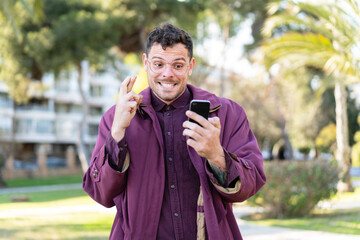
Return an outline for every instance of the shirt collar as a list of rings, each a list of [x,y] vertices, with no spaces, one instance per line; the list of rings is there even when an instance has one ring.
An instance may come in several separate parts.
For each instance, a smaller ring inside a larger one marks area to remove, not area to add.
[[[192,96],[188,88],[186,88],[183,94],[173,102],[170,104],[169,105],[172,108],[180,108],[185,106],[191,102]],[[151,90],[151,102],[153,107],[155,111],[160,111],[163,109],[168,105],[158,98]]]

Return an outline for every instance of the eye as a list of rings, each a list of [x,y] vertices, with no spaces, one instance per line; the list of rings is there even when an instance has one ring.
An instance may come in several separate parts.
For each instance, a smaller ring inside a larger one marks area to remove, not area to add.
[[[184,66],[184,64],[180,63],[175,63],[174,65],[173,63],[173,68],[176,70],[181,70]]]
[[[154,62],[152,63],[154,67],[159,68],[161,68],[165,65],[161,62]]]

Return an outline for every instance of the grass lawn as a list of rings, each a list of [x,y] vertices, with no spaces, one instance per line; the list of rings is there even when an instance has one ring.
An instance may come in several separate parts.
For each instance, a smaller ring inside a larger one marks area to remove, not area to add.
[[[57,200],[62,199],[67,199],[82,196],[87,196],[87,194],[81,189],[77,189],[73,190],[74,189],[70,190],[53,191],[45,192],[41,192],[23,193],[1,194],[0,197],[0,203],[12,203],[11,198],[15,196],[26,196],[29,198],[29,202],[45,202]],[[1,209],[1,204],[0,207]]]
[[[45,192],[31,193],[27,194],[30,198],[30,202],[22,202],[14,203],[9,201],[10,195],[0,195],[0,236],[0,240],[10,239],[15,240],[20,240],[35,239],[39,240],[60,239],[87,240],[104,239],[108,239],[114,217],[114,213],[103,212],[83,212],[56,214],[47,214],[47,208],[80,206],[96,204],[82,189],[74,190],[51,192]],[[1,217],[1,215],[9,211],[25,211],[28,209],[37,212],[37,215],[30,215],[6,217]],[[41,211],[44,213],[39,213]]]
[[[360,235],[360,207],[355,209],[343,210],[315,210],[311,216],[303,218],[277,219],[265,219],[259,214],[251,216],[245,217],[244,219],[252,222],[258,224],[269,226],[274,226],[308,230],[312,230],[329,232],[336,233],[351,234]],[[344,203],[349,202],[360,201],[360,187],[357,187],[353,193],[346,193],[336,194],[331,200],[332,203],[336,203],[340,202]]]
[[[40,240],[58,239],[89,240],[93,240],[108,239],[111,230],[112,222],[114,218],[113,214],[101,214],[88,212],[90,213],[79,213],[50,215],[39,215],[26,217],[14,218],[0,219],[0,240],[6,240],[10,239],[15,240],[31,240],[35,239]]]
[[[59,176],[55,177],[39,178],[34,178],[16,179],[12,179],[6,180],[6,187],[19,187],[38,186],[49,185],[66,184],[79,183],[79,185],[82,181],[82,174],[78,175]]]
[[[329,232],[336,233],[351,234],[360,235],[360,209],[354,209],[350,210],[335,211],[326,213],[317,213],[305,218],[278,219],[263,219],[257,220],[256,218],[261,216],[254,215],[252,219],[250,218],[246,218],[244,219],[254,223],[269,226],[274,226],[291,228],[296,229],[311,230]]]
[[[65,206],[76,205],[89,204],[96,203],[82,190],[63,190],[65,191],[49,192],[43,192],[21,194],[23,196],[28,196],[30,200],[29,202],[11,202],[11,196],[19,196],[20,194],[12,194],[0,195],[0,210],[26,208],[40,208],[44,207]]]

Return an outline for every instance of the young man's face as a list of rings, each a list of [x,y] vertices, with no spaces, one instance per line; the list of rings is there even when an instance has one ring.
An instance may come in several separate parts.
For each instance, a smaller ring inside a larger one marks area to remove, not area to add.
[[[147,57],[145,53],[143,55],[143,62],[146,73],[147,71],[149,85],[154,94],[161,100],[167,104],[169,104],[175,100],[185,92],[188,77],[191,76],[195,62],[194,58],[190,59],[188,52],[184,44],[179,43],[167,48],[164,50],[160,43],[154,43],[149,52]]]

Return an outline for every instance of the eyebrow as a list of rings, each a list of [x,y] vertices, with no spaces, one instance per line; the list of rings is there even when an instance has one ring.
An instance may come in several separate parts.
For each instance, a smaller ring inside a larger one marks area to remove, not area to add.
[[[173,62],[181,60],[185,62],[186,62],[186,59],[182,57],[178,58],[177,58],[173,60]],[[166,61],[165,60],[165,59],[161,57],[155,56],[150,59],[154,60],[152,59],[158,59]]]

